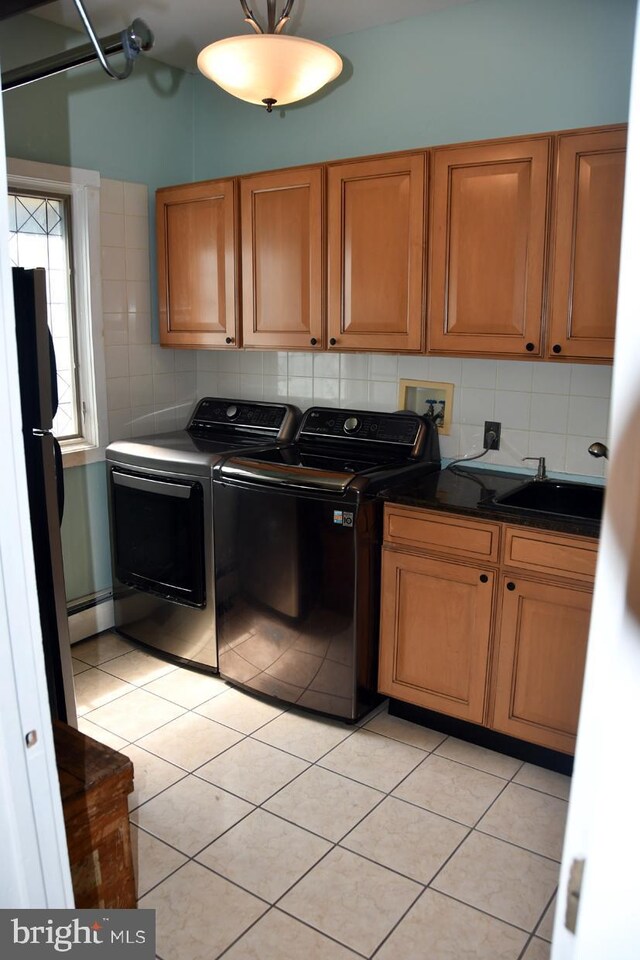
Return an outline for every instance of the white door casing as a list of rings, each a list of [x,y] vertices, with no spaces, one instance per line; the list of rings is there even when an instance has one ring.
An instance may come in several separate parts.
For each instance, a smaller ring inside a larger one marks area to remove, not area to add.
[[[598,562],[573,782],[571,791],[551,960],[636,960],[640,955],[640,917],[638,867],[640,859],[640,835],[637,822],[640,796],[640,486],[640,13],[636,25],[630,114],[610,432],[611,460]],[[568,876],[572,861],[586,859],[575,936],[564,925]]]

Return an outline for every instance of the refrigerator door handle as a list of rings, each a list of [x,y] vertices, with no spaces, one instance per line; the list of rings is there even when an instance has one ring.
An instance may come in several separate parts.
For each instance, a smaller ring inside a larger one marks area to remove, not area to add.
[[[65,497],[64,492],[63,461],[60,445],[57,439],[53,437],[55,465],[55,472],[57,496],[58,518],[61,526],[64,512],[64,501]]]
[[[57,413],[59,400],[58,393],[57,374],[57,370],[54,343],[50,330],[47,330],[48,334],[49,356],[49,363],[51,382],[51,416],[52,422]]]

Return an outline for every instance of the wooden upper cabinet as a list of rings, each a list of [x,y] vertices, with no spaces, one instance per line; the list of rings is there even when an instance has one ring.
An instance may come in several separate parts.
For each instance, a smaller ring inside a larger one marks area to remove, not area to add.
[[[428,350],[441,353],[530,357],[541,356],[545,253],[547,237],[550,158],[550,136],[448,147],[432,151],[428,316]]]
[[[323,168],[318,166],[265,173],[242,178],[240,182],[242,271],[243,339],[244,346],[288,349],[293,348],[310,349],[323,347],[324,260],[323,243]]]
[[[626,148],[626,127],[581,133],[560,135],[559,141],[551,275],[549,357],[612,360],[615,330]]]
[[[234,180],[229,179],[160,189],[156,195],[156,213],[160,340],[161,344],[174,347],[216,347],[233,346],[236,342],[237,289],[236,268],[236,190]]]
[[[426,154],[419,153],[332,164],[328,166],[328,328],[329,346],[339,350],[351,349],[388,352],[419,351],[423,348],[423,297]]]

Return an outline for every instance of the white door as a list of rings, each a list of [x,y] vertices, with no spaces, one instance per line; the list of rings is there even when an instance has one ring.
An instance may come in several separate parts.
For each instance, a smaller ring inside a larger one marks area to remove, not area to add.
[[[0,100],[0,451],[0,728],[0,836],[2,840],[0,879],[0,908],[73,907],[73,897],[52,735],[37,601],[23,451],[11,273],[8,248],[8,228],[4,132]],[[37,742],[28,747],[26,739],[29,733]]]
[[[574,775],[571,794],[552,951],[552,960],[637,960],[640,956],[640,832],[638,822],[640,807],[640,16],[636,28],[625,196],[621,268],[611,413],[611,459],[597,573]],[[575,936],[564,925],[568,875],[573,860],[586,859]]]

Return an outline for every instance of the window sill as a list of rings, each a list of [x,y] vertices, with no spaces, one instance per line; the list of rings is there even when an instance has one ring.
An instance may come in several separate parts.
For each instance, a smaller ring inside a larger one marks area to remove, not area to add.
[[[104,460],[104,447],[96,446],[81,439],[64,441],[60,443],[62,454],[64,468],[80,466]]]

